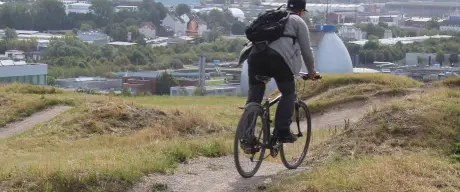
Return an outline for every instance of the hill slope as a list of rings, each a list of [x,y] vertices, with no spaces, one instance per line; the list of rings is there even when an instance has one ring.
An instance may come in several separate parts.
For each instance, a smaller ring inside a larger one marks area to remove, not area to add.
[[[31,102],[41,104],[40,98],[53,101],[52,104],[64,103],[74,105],[73,109],[49,121],[21,134],[5,139],[0,139],[0,189],[11,189],[33,191],[124,191],[140,181],[143,176],[150,173],[167,173],[173,171],[180,163],[199,156],[212,157],[224,156],[230,154],[234,128],[242,111],[237,108],[244,104],[245,99],[236,97],[166,97],[160,96],[126,97],[95,96],[70,93],[45,94],[35,91],[21,91],[22,87],[9,87],[0,91],[5,96],[8,103],[22,103],[21,98],[30,98]],[[386,93],[405,93],[406,88],[421,86],[418,82],[405,78],[388,75],[347,75],[342,78],[338,76],[331,76],[328,82],[328,75],[323,82],[308,82],[307,86],[317,90],[306,95],[313,99],[311,106],[316,106],[316,110],[320,111],[338,103],[349,101],[339,99],[361,94],[362,98],[383,96],[388,97],[395,95]],[[0,110],[9,111],[13,105],[0,105]],[[24,110],[34,109],[34,105],[20,104],[25,106]],[[336,95],[332,99],[327,94]]]
[[[460,122],[458,118],[460,114],[460,91],[441,87],[424,92],[413,94],[391,102],[385,107],[371,112],[364,118],[338,135],[315,148],[310,163],[316,165],[315,169],[311,172],[293,176],[271,186],[271,191],[410,191],[460,191],[460,178],[458,174],[460,170],[460,163],[455,161],[459,159],[460,149],[458,142],[460,141]]]

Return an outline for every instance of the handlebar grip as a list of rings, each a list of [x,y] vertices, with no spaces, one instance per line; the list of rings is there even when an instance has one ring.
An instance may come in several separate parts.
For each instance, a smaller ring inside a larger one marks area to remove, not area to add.
[[[301,76],[303,80],[308,80],[309,78],[308,74],[303,74],[303,72]],[[317,79],[322,79],[322,77],[320,74],[319,76],[315,76],[314,79],[319,80]]]

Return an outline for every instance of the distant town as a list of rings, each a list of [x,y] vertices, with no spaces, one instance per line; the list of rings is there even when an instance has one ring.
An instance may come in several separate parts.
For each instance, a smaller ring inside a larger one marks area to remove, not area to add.
[[[114,1],[102,0],[85,1],[55,0],[45,0],[33,2],[0,1],[0,71],[0,83],[21,82],[42,85],[54,85],[73,91],[108,93],[152,94],[185,95],[197,94],[197,86],[205,89],[207,95],[241,95],[241,66],[236,67],[239,52],[245,40],[244,29],[260,12],[281,6],[285,2],[250,0],[252,1],[200,1],[187,4],[170,4],[145,0]],[[307,3],[308,14],[304,18],[313,33],[319,26],[327,24],[336,26],[335,34],[340,38],[347,51],[345,60],[350,60],[355,73],[374,72],[391,73],[410,76],[422,80],[434,80],[458,73],[460,44],[458,38],[460,30],[460,2],[388,2],[368,3],[364,2],[348,3],[332,0],[327,3]],[[168,75],[174,78],[174,82],[165,82],[168,89],[159,91],[158,84],[163,75]],[[313,37],[315,52],[319,52],[322,35]],[[204,58],[205,62],[201,64],[199,58]]]

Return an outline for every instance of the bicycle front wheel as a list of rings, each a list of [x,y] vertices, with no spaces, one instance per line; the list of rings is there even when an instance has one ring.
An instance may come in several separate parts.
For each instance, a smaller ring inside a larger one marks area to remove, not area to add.
[[[254,176],[260,167],[264,157],[265,152],[265,148],[262,146],[264,142],[265,133],[264,128],[265,125],[262,116],[263,111],[260,107],[256,106],[251,106],[245,110],[238,124],[235,136],[234,143],[234,159],[236,168],[238,172],[242,177],[247,178]],[[251,142],[250,147],[248,147],[247,141]]]
[[[309,110],[307,106],[304,102],[300,101],[296,105],[293,117],[293,122],[291,125],[291,132],[298,137],[297,141],[293,143],[283,143],[280,149],[280,154],[282,162],[286,168],[291,169],[295,169],[301,165],[307,154],[311,137],[311,115]]]

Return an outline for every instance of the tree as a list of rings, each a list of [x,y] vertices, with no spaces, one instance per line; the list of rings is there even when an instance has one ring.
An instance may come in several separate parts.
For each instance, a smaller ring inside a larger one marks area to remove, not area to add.
[[[189,7],[187,4],[178,4],[175,9],[176,14],[180,16],[184,14],[190,13],[191,11],[190,5]]]
[[[442,67],[442,65],[445,60],[445,56],[443,51],[439,51],[436,56],[436,60]]]
[[[356,44],[352,43],[349,43],[345,42],[345,45],[350,55],[354,57],[357,53],[358,55],[361,49],[362,49],[361,45]]]
[[[93,28],[89,25],[90,24],[82,23],[80,27],[80,30],[83,31],[88,31],[92,29]]]
[[[367,32],[368,36],[373,35],[378,37],[379,38],[383,38],[385,32],[385,28],[378,25],[375,25],[371,23],[367,23],[369,24],[362,24],[358,25],[359,28],[366,32]]]
[[[459,62],[459,58],[458,54],[453,54],[455,53],[451,54],[450,54],[449,58],[449,62],[452,64],[457,63]]]
[[[124,96],[131,96],[131,93],[129,89],[125,87],[123,87],[121,91],[121,95]]]
[[[53,77],[52,76],[48,76],[47,79],[47,85],[55,85],[56,83],[56,79]]]
[[[231,28],[231,33],[234,35],[244,35],[245,33],[245,27],[244,23],[243,23],[239,21],[234,23],[233,24]]]
[[[123,23],[115,23],[107,26],[105,32],[107,34],[115,41],[127,41],[127,38],[128,30],[125,24]]]
[[[92,4],[89,9],[91,10],[96,17],[96,24],[98,24],[98,26],[105,26],[111,23],[114,17],[114,9],[110,1],[106,0],[92,0],[91,3]]]
[[[419,65],[423,65],[423,63],[425,59],[423,56],[417,56],[417,62]]]
[[[368,37],[368,41],[363,45],[363,49],[370,49],[374,50],[379,49],[380,46],[378,37],[373,35],[369,35]]]
[[[430,29],[439,29],[440,24],[439,23],[439,18],[437,17],[432,17],[427,23],[427,28]]]
[[[8,41],[8,40],[12,40],[17,39],[17,34],[15,29],[5,28],[4,30],[5,36],[5,38],[4,39]]]
[[[35,30],[40,30],[38,31],[47,30],[53,30],[62,29],[62,27],[65,23],[67,18],[66,16],[65,7],[62,1],[54,0],[42,0],[40,1],[35,1],[34,5],[34,14]]]
[[[170,93],[170,88],[179,85],[178,81],[171,75],[165,71],[164,71],[157,80],[156,83],[156,93],[160,95],[165,95],[165,94],[169,95]]]
[[[197,87],[194,91],[193,94],[195,96],[205,96],[207,92],[206,89],[206,88]]]

